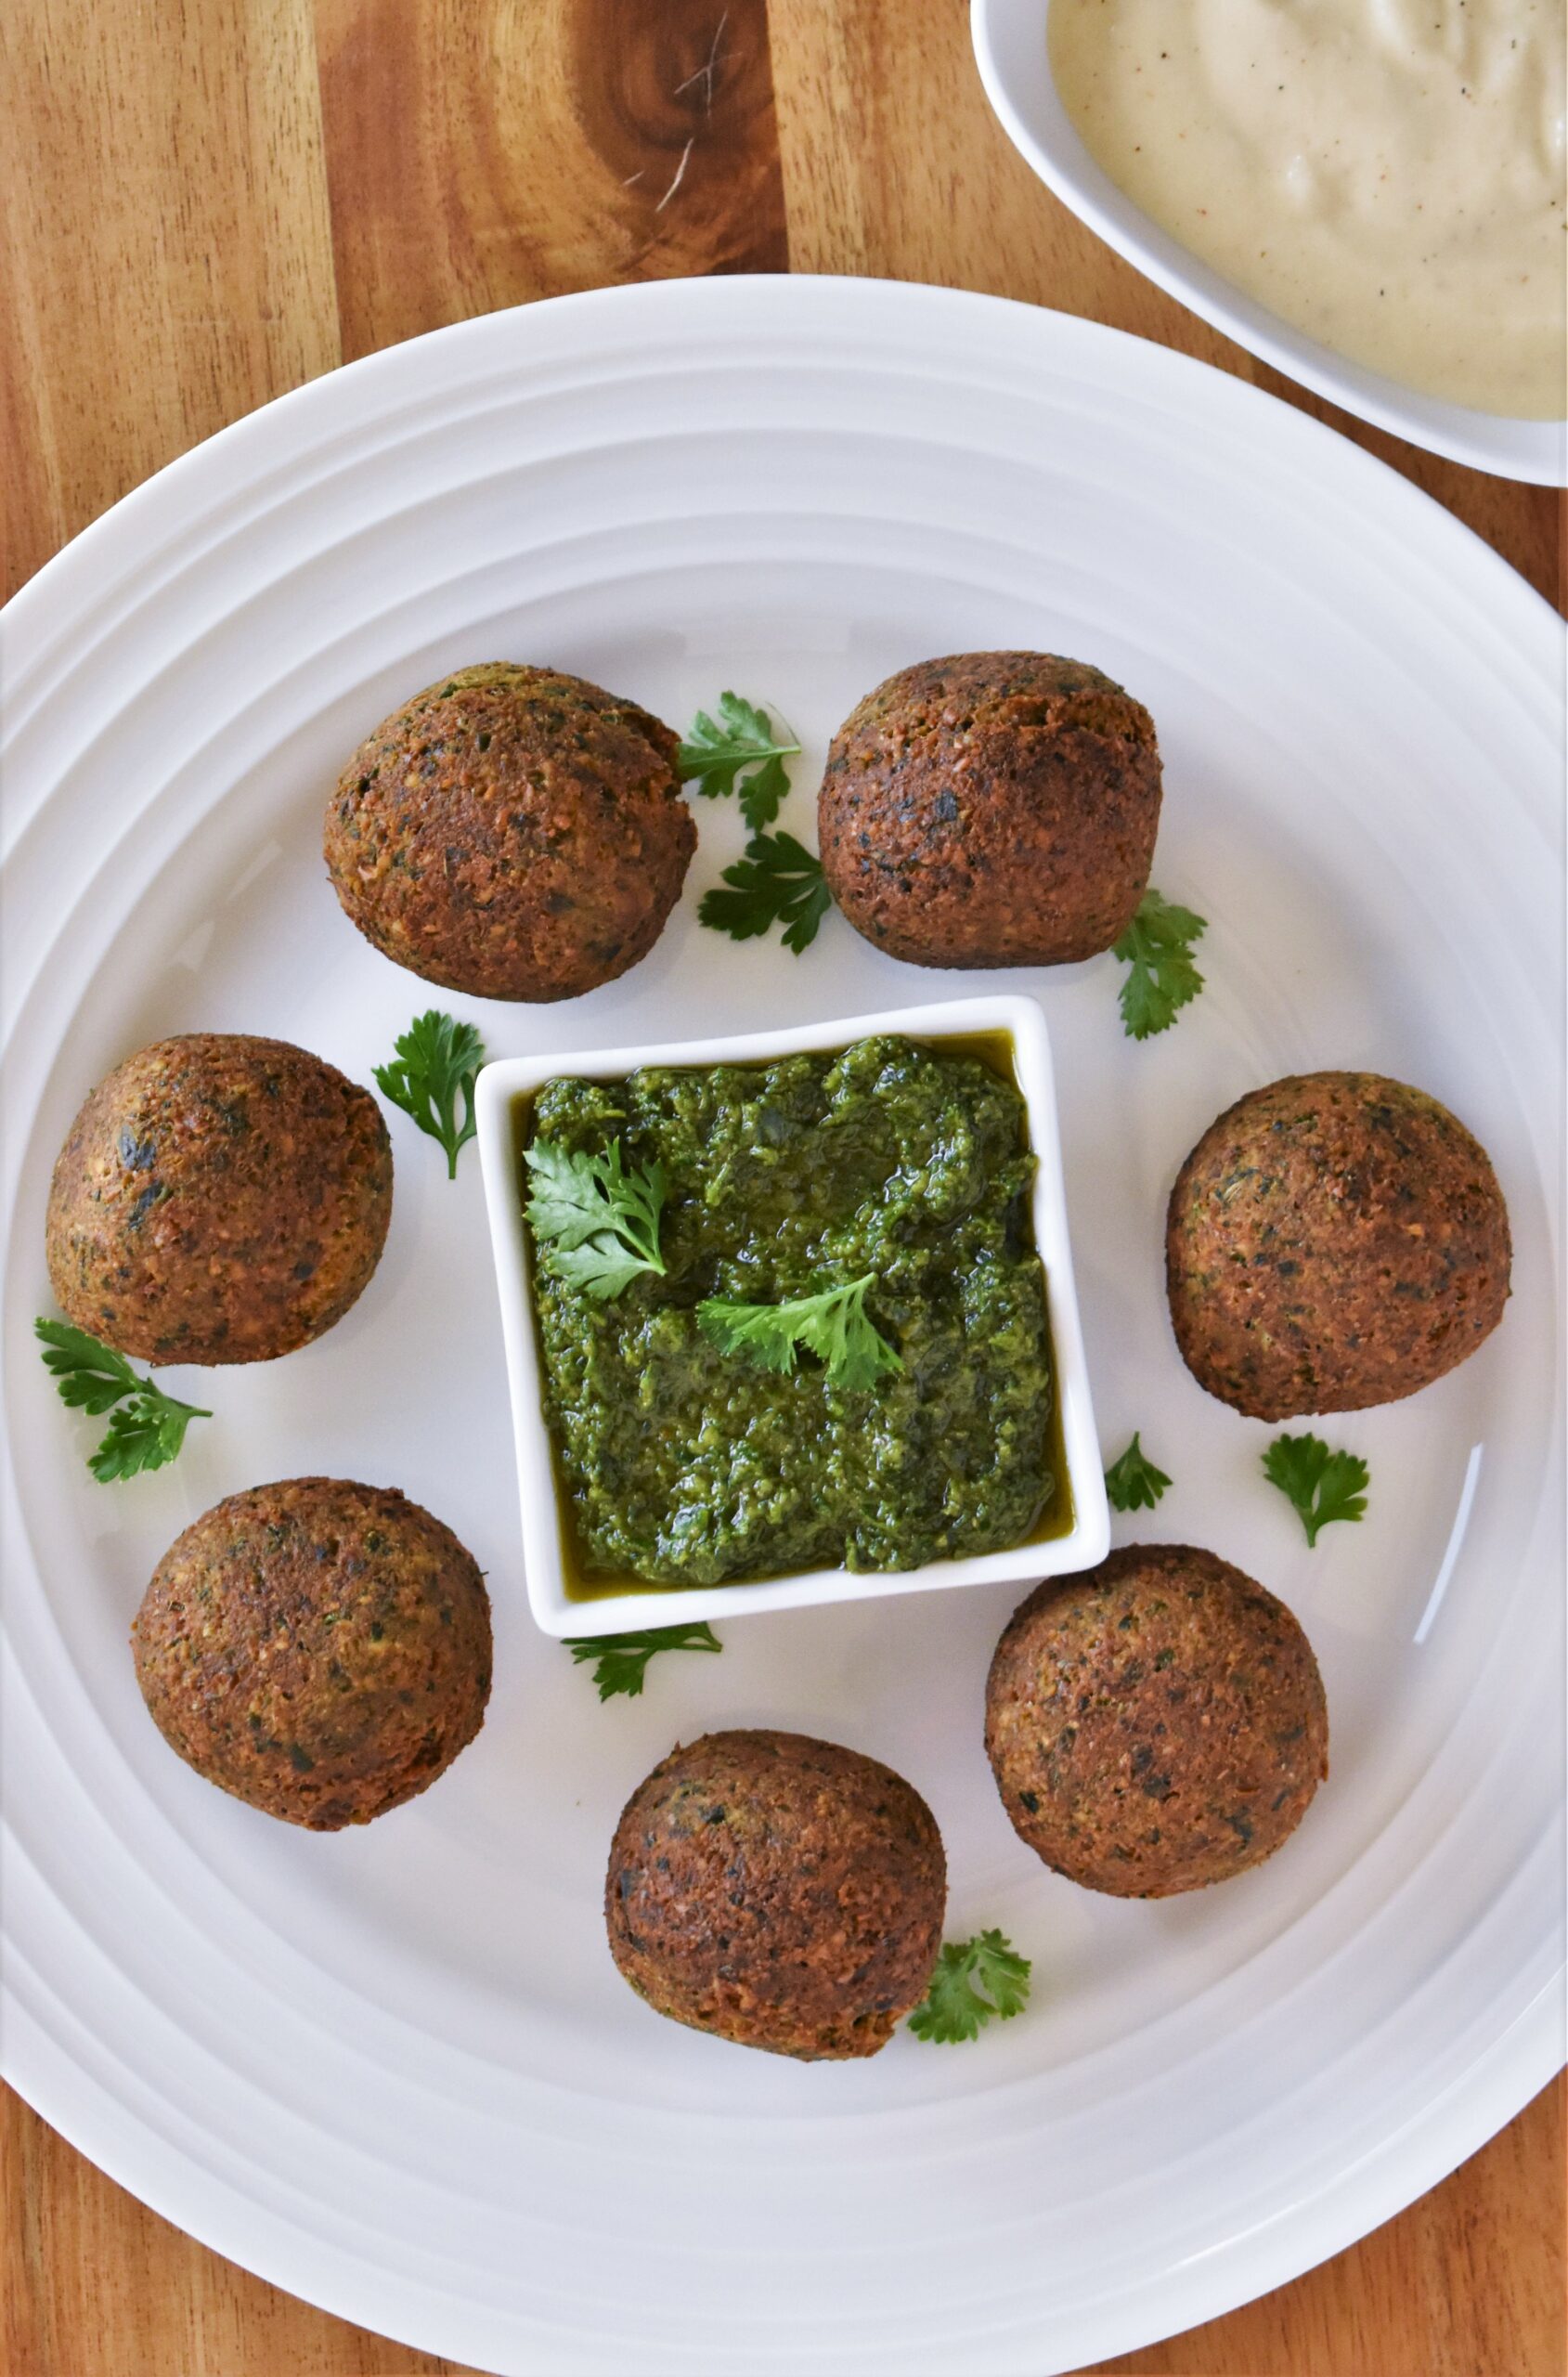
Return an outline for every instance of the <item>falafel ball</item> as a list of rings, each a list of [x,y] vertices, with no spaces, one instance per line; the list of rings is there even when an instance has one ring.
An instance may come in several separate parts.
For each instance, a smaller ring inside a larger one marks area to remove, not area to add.
[[[204,1778],[264,1812],[318,1832],[366,1823],[423,1792],[479,1732],[490,1689],[492,1647],[489,1603],[480,1569],[450,1529],[398,1491],[315,1476],[253,1488],[217,1503],[181,1535],[158,1565],[132,1627],[136,1670],[146,1705],[169,1746]]]
[[[889,955],[929,967],[978,968],[1069,963],[1108,949],[1129,923],[1147,887],[1161,807],[1161,772],[1155,730],[1147,710],[1095,668],[1055,656],[1007,651],[958,656],[901,669],[861,701],[834,738],[819,799],[819,843],[828,887],[851,925]]]
[[[192,1033],[157,1042],[126,1059],[87,1096],[54,1166],[46,1215],[46,1257],[53,1292],[71,1321],[125,1354],[162,1363],[231,1364],[275,1358],[312,1341],[345,1315],[369,1282],[384,1246],[391,1213],[393,1173],[391,1143],[376,1100],[326,1061],[289,1043],[240,1034]]]
[[[1169,1201],[1166,1241],[1169,1305],[1179,1351],[1202,1386],[1242,1413],[1265,1420],[1357,1409],[1408,1396],[1463,1361],[1498,1324],[1510,1290],[1510,1238],[1507,1208],[1488,1157],[1468,1130],[1432,1097],[1388,1078],[1359,1072],[1324,1072],[1284,1079],[1242,1098],[1210,1126],[1181,1167]]]
[[[417,695],[380,725],[350,760],[326,810],[325,856],[344,913],[379,951],[428,981],[477,996],[538,1003],[575,997],[621,975],[651,951],[680,895],[697,837],[675,769],[680,738],[640,706],[560,670],[494,662],[460,669]]]
[[[1322,1681],[1311,1646],[1292,1613],[1272,1594],[1213,1553],[1187,1546],[1135,1546],[1114,1552],[1094,1570],[1040,1585],[1017,1610],[997,1644],[987,1686],[986,1746],[1005,1811],[1020,1837],[1052,1868],[1085,1887],[1121,1896],[1164,1897],[1228,1878],[1270,1856],[1298,1825],[1328,1768],[1328,1718]]]
[[[623,1975],[657,2012],[736,2043],[803,2059],[845,2059],[875,2054],[926,1992],[940,1943],[946,1892],[945,1855],[934,1816],[913,1786],[883,1764],[843,1747],[784,1732],[729,1730],[678,1747],[641,1784],[622,1813],[612,1842],[604,1903],[612,1954]]]

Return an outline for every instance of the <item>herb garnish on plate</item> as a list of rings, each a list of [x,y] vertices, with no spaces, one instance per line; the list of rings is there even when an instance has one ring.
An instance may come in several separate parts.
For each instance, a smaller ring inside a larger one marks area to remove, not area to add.
[[[1309,1546],[1315,1546],[1322,1526],[1337,1521],[1358,1521],[1366,1514],[1369,1468],[1365,1461],[1344,1449],[1332,1451],[1322,1440],[1310,1433],[1296,1436],[1283,1433],[1269,1445],[1261,1458],[1268,1480],[1286,1495],[1302,1518]]]
[[[481,1035],[473,1026],[439,1010],[430,1010],[416,1019],[395,1043],[395,1060],[374,1069],[373,1076],[383,1096],[443,1147],[448,1160],[448,1178],[455,1178],[459,1151],[475,1136],[474,1083],[486,1054]],[[460,1123],[457,1112],[460,1095],[465,1107]]]
[[[799,754],[799,743],[781,740],[768,711],[726,690],[719,695],[718,721],[700,709],[679,749],[678,769],[682,781],[694,781],[699,794],[710,799],[739,792],[741,811],[754,836],[773,823],[790,786],[784,760]]]
[[[1113,945],[1113,955],[1132,968],[1119,994],[1126,1035],[1141,1040],[1170,1028],[1181,1007],[1198,996],[1205,980],[1191,958],[1191,947],[1206,929],[1206,920],[1191,910],[1167,902],[1152,888],[1147,890],[1130,925]]]
[[[795,1370],[797,1348],[803,1347],[822,1357],[831,1382],[852,1390],[869,1389],[882,1374],[903,1368],[901,1356],[881,1335],[864,1311],[864,1298],[876,1275],[868,1273],[853,1281],[815,1294],[774,1304],[748,1304],[710,1297],[696,1308],[699,1326],[722,1353],[746,1353],[770,1370],[787,1374]]]
[[[63,1402],[95,1416],[111,1410],[109,1429],[86,1464],[98,1482],[110,1482],[164,1466],[179,1456],[190,1419],[213,1414],[166,1395],[149,1377],[141,1376],[123,1356],[69,1323],[39,1318],[33,1327]]]
[[[784,944],[798,955],[812,942],[831,902],[821,861],[790,834],[782,830],[775,835],[754,834],[743,859],[722,871],[727,890],[715,888],[706,893],[699,906],[699,921],[739,941],[762,936],[776,923],[784,924]]]
[[[690,1622],[635,1632],[589,1638],[563,1638],[576,1663],[594,1662],[594,1678],[601,1702],[617,1695],[641,1695],[647,1664],[652,1657],[665,1651],[689,1651],[720,1654],[723,1645],[706,1622]]]
[[[1104,1472],[1108,1500],[1117,1511],[1124,1513],[1142,1508],[1153,1509],[1173,1481],[1142,1453],[1139,1434],[1135,1433],[1122,1455]]]
[[[981,2027],[994,2017],[1006,2020],[1018,2013],[1029,2000],[1032,1962],[1017,1954],[999,1929],[989,1929],[965,1942],[943,1945],[934,1968],[927,1997],[909,2017],[909,2027],[915,2035],[933,2043],[957,2043],[976,2039]]]

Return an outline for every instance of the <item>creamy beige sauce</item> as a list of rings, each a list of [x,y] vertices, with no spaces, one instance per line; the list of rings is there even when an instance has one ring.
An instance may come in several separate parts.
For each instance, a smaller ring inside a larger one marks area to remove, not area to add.
[[[1565,412],[1564,0],[1050,0],[1049,40],[1053,74],[1067,111],[1096,162],[1145,213],[1249,295],[1347,357],[1420,392],[1497,414],[1541,419]]]

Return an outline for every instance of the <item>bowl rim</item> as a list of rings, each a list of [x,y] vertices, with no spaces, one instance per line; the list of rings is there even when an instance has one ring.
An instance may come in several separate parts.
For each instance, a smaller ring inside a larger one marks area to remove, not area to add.
[[[1246,294],[1157,224],[1120,189],[1088,151],[1059,101],[1050,60],[1047,28],[1050,0],[970,0],[971,42],[987,99],[1008,136],[1037,175],[1086,226],[1157,285],[1258,358],[1360,419],[1431,452],[1496,475],[1549,487],[1568,485],[1568,420],[1537,421],[1486,413],[1417,392],[1340,354]]]
[[[556,1639],[597,1637],[663,1622],[702,1620],[981,1584],[1029,1581],[1093,1567],[1109,1550],[1109,1518],[1073,1273],[1049,1036],[1040,1004],[1023,993],[997,993],[772,1028],[769,1031],[497,1059],[481,1069],[474,1092],[477,1137],[499,1299],[519,1485],[525,1583],[531,1611],[541,1630]],[[515,1098],[565,1074],[615,1080],[647,1065],[695,1068],[841,1049],[862,1038],[888,1032],[925,1041],[970,1036],[981,1030],[1009,1034],[1036,1167],[1031,1197],[1036,1243],[1046,1275],[1054,1368],[1074,1523],[1062,1537],[968,1559],[940,1560],[899,1572],[816,1569],[771,1579],[701,1587],[638,1587],[577,1602],[567,1595],[557,1515],[557,1485],[542,1405],[540,1365],[531,1309],[531,1265],[522,1214],[523,1187],[513,1119]]]

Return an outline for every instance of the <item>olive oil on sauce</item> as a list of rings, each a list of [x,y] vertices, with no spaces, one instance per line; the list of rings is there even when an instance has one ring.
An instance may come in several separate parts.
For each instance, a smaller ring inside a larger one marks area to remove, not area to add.
[[[1420,393],[1508,418],[1560,419],[1568,408],[1568,289],[1565,285],[1564,0],[1050,0],[1047,32],[1053,83],[1091,157],[1145,214],[1247,295],[1345,357]]]
[[[677,1598],[693,1588],[628,1577],[605,1577],[590,1570],[577,1524],[569,1487],[561,1468],[558,1448],[551,1435],[551,1457],[563,1576],[568,1600],[588,1604],[615,1595],[635,1594],[654,1599]],[[1046,1359],[1052,1392],[1048,1436],[1048,1465],[1055,1487],[1023,1542],[1033,1545],[1057,1540],[1070,1533],[1074,1521],[1074,1505],[1067,1461],[1047,1279],[1046,1308]],[[1012,1036],[1001,1030],[985,1033],[912,1036],[921,1045],[976,1059],[1019,1089]],[[514,1101],[513,1124],[522,1178],[521,1152],[527,1137],[534,1095],[525,1092]],[[730,1580],[742,1585],[772,1581],[760,1576]],[[1020,1125],[1021,1143],[1027,1148],[1027,1110]],[[803,1053],[837,1053],[836,1049],[820,1052],[803,1046]],[[537,1315],[529,1313],[537,1331]]]

